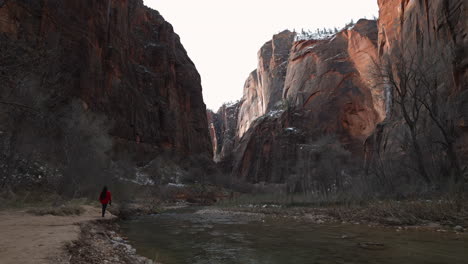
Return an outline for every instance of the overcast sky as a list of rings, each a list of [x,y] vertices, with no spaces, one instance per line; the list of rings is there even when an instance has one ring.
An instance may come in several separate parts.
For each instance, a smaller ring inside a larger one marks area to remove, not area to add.
[[[181,37],[181,41],[189,56],[194,62],[202,78],[204,100],[208,108],[215,110],[225,102],[239,100],[242,96],[243,85],[249,73],[257,67],[257,52],[264,43],[271,39],[272,35],[287,29],[298,31],[302,28],[307,29],[342,27],[353,18],[355,22],[360,18],[378,16],[377,0],[233,0],[143,0],[146,5],[159,11],[166,20],[173,25],[175,32]]]

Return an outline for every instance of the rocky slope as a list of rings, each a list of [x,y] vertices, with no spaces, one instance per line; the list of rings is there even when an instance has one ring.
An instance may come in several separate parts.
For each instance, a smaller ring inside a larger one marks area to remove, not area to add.
[[[170,24],[156,11],[144,6],[142,0],[130,1],[111,0],[101,1],[83,1],[79,0],[63,1],[19,1],[5,0],[0,2],[0,29],[2,53],[6,58],[2,64],[1,100],[21,104],[35,111],[70,114],[66,107],[78,101],[78,111],[88,115],[95,113],[105,119],[109,128],[97,128],[100,132],[109,130],[112,140],[119,143],[120,149],[131,149],[140,153],[141,159],[146,159],[161,151],[174,151],[186,156],[193,155],[211,156],[211,143],[206,125],[206,109],[202,96],[200,76]],[[10,124],[2,129],[4,146],[15,146],[32,125],[28,119],[21,123],[9,119],[10,115],[2,115],[3,123]],[[7,63],[8,59],[31,66],[17,69]],[[2,109],[4,113],[15,111],[10,105]],[[11,150],[3,149],[10,157]],[[61,155],[60,151],[54,150],[55,155]],[[62,137],[57,134],[54,139],[58,140]],[[25,53],[30,59],[22,58]]]

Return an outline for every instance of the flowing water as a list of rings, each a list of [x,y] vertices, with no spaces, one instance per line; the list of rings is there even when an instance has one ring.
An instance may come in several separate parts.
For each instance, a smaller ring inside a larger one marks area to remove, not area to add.
[[[468,235],[457,235],[453,233],[414,231],[397,232],[393,229],[385,229],[360,225],[326,224],[318,224],[286,218],[265,217],[253,214],[229,213],[214,209],[204,208],[186,208],[171,211],[156,215],[142,217],[121,223],[122,230],[139,254],[166,264],[283,264],[295,263],[306,264],[310,263],[325,264],[333,263],[362,264],[368,263],[397,264],[439,264],[443,263],[468,264]]]

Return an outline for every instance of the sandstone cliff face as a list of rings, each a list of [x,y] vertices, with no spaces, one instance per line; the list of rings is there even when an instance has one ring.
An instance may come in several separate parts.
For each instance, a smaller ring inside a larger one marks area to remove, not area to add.
[[[342,31],[330,39],[320,40],[301,41],[294,45],[288,66],[287,75],[284,90],[284,95],[294,108],[304,110],[306,120],[316,128],[324,133],[336,133],[349,136],[349,140],[356,139],[363,140],[374,130],[376,123],[384,119],[384,113],[382,92],[370,83],[373,68],[372,61],[376,60],[377,27],[375,21],[361,20],[351,29]]]
[[[273,109],[275,105],[282,99],[282,90],[286,74],[287,63],[290,50],[294,41],[295,33],[286,30],[278,34],[274,35],[272,40],[264,44],[258,53],[258,68],[250,74],[245,84],[243,96],[241,102],[238,127],[238,136],[241,137],[249,128],[252,123],[255,119]]]
[[[420,52],[432,57],[443,56],[451,56],[447,71],[448,75],[444,82],[452,98],[457,98],[461,102],[458,111],[459,118],[456,122],[462,130],[466,132],[468,116],[468,37],[468,2],[461,0],[419,1],[397,0],[385,1],[378,1],[379,7],[379,25],[378,52],[380,58],[391,57],[400,43],[404,43],[404,51],[410,53]]]
[[[468,63],[467,57],[468,51],[468,3],[463,0],[439,0],[435,1],[395,0],[379,0],[379,56],[388,55],[398,42],[405,42],[405,48],[410,50],[423,49],[430,47],[443,48],[449,48],[453,53],[454,58],[453,65],[453,79],[457,88],[460,90],[466,89],[468,82],[468,75],[467,71]]]
[[[231,157],[232,175],[248,182],[294,183],[324,175],[336,175],[337,179],[346,174],[346,163],[352,163],[358,174],[362,172],[361,164],[366,160],[371,160],[374,154],[383,150],[387,154],[380,156],[380,164],[393,173],[389,177],[396,182],[406,182],[414,177],[408,168],[413,166],[414,156],[424,161],[418,165],[433,171],[433,178],[459,173],[452,168],[466,167],[468,134],[468,110],[467,71],[468,65],[467,2],[460,0],[421,1],[415,0],[379,0],[380,16],[379,21],[359,20],[357,24],[340,32],[331,38],[291,42],[287,31],[276,36],[259,51],[259,67],[247,78],[239,112],[235,145]],[[401,62],[412,58],[425,65],[412,73],[418,75],[431,74],[420,69],[426,69],[437,75],[437,81],[421,85],[419,77],[412,75],[416,81],[414,95],[428,94],[423,86],[434,86],[437,96],[429,102],[441,106],[435,108],[436,114],[443,113],[440,120],[449,127],[450,136],[445,138],[447,148],[434,145],[444,133],[432,123],[427,104],[425,110],[417,110],[418,122],[413,128],[417,126],[418,133],[416,141],[408,139],[408,127],[400,112],[395,108],[394,87],[382,85],[386,80],[380,75],[389,73],[398,83],[402,80]],[[284,40],[285,32],[288,41],[279,42],[285,52],[289,46],[288,57],[276,55],[277,59],[273,59],[275,38]],[[330,167],[320,174],[320,165],[327,159],[332,159]],[[424,153],[415,156],[415,143],[423,144]],[[398,48],[411,57],[392,57]],[[430,157],[430,153],[441,153],[442,158],[435,161]],[[442,58],[441,62],[434,63],[429,57]],[[455,157],[455,152],[460,155],[460,165]]]
[[[442,102],[435,103],[439,108],[448,110],[442,120],[453,120],[456,125],[452,131],[456,131],[452,135],[456,150],[461,160],[462,166],[467,166],[465,161],[468,156],[467,144],[468,140],[468,70],[468,1],[460,0],[417,1],[413,0],[379,0],[379,20],[378,55],[382,62],[388,59],[393,63],[392,59],[400,52],[409,57],[414,54],[419,57],[420,61],[432,63],[431,69],[438,69],[428,75],[443,74],[437,80],[438,88]],[[398,144],[387,143],[400,140],[396,131],[401,130],[403,117],[399,108],[396,104],[388,109],[388,119],[384,121],[368,140],[366,146],[368,150],[368,161],[377,153],[392,155],[402,152]],[[426,148],[432,148],[431,143],[423,140],[429,136],[435,143],[437,135],[426,135],[422,132],[418,141],[424,142]],[[443,174],[444,167],[427,171],[436,171],[435,179]],[[427,131],[431,121],[427,124],[420,122],[420,130]],[[394,75],[398,75],[399,68],[393,65],[392,71]],[[441,149],[440,153],[446,153],[448,149]],[[457,167],[450,163],[449,167]],[[455,113],[455,117],[448,115]],[[421,91],[424,87],[418,87]]]
[[[242,137],[245,132],[249,129],[253,121],[257,118],[264,114],[263,101],[261,92],[259,88],[257,70],[254,70],[249,76],[245,83],[243,92],[243,96],[242,101],[240,107],[240,113],[238,119],[237,132],[239,137]]]
[[[371,82],[373,66],[377,57],[377,25],[375,21],[361,20],[352,28],[341,32],[329,39],[294,42],[291,46],[288,59],[280,63],[286,66],[285,77],[271,80],[276,81],[276,85],[268,84],[270,89],[276,89],[269,94],[282,94],[282,96],[270,97],[274,99],[264,111],[255,111],[260,117],[250,114],[242,109],[252,109],[250,102],[258,102],[250,98],[258,98],[259,82],[258,72],[262,70],[261,63],[259,68],[249,76],[244,89],[244,97],[238,119],[240,129],[236,146],[233,156],[233,175],[250,182],[268,182],[283,183],[298,173],[297,170],[303,156],[303,147],[332,134],[354,154],[363,154],[362,145],[364,141],[374,130],[376,125],[385,118],[385,103],[382,90]],[[264,62],[263,53],[259,51],[259,61]],[[253,108],[258,110],[256,103]]]
[[[199,74],[180,42],[171,25],[156,11],[145,7],[141,0],[131,1],[122,0],[88,1],[75,0],[65,1],[48,0],[42,1],[0,1],[0,32],[7,41],[22,40],[30,49],[44,49],[49,55],[49,64],[41,71],[48,79],[53,78],[56,89],[48,88],[47,94],[62,98],[62,102],[70,98],[80,98],[84,109],[103,114],[113,122],[112,136],[128,142],[142,143],[162,149],[168,149],[187,154],[211,155],[211,144],[207,128],[206,109],[203,100]],[[2,90],[6,91],[8,87],[2,83]],[[40,89],[32,85],[29,89]]]

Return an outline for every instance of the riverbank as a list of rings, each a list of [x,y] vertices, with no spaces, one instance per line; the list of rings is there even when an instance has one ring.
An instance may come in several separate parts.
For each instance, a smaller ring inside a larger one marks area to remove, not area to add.
[[[103,263],[116,264],[158,264],[151,260],[136,254],[136,250],[126,242],[126,240],[118,233],[119,227],[115,220],[100,220],[83,223],[80,226],[81,230],[79,238],[66,245],[66,252],[69,254],[70,264],[99,264]]]
[[[182,202],[171,207],[164,206],[156,207],[136,202],[122,207],[112,206],[110,211],[117,216],[108,213],[105,219],[100,218],[100,207],[83,204],[66,207],[42,207],[7,209],[0,211],[0,263],[49,264],[86,264],[110,263],[123,264],[149,264],[154,262],[138,255],[134,249],[121,234],[118,219],[130,216],[140,216],[191,205]],[[324,206],[303,206],[267,203],[248,204],[223,203],[213,206],[207,206],[195,213],[210,218],[241,217],[248,220],[259,221],[267,217],[292,219],[314,225],[337,223],[389,228],[398,231],[431,231],[456,233],[462,238],[468,236],[468,211],[466,205],[458,208],[456,204],[445,201],[416,200],[418,201],[378,201],[363,205],[345,206],[332,205]]]
[[[466,232],[468,227],[468,206],[465,202],[461,207],[457,204],[447,201],[415,200],[413,201],[381,201],[371,202],[360,205],[348,205],[296,206],[266,203],[264,204],[236,204],[234,203],[222,204],[218,207],[225,211],[236,212],[256,213],[268,215],[276,217],[288,217],[318,224],[329,223],[357,224],[393,228],[399,231],[406,229],[417,230],[426,230],[444,232],[452,231],[458,233]]]
[[[118,227],[116,221],[117,217],[108,213],[104,219],[100,216],[100,208],[88,205],[79,205],[82,210],[74,211],[68,211],[63,209],[33,208],[7,209],[0,211],[0,259],[2,264],[47,264],[51,263],[58,264],[97,264],[105,263],[128,264],[149,264],[153,262],[136,254],[134,249],[117,233]]]

